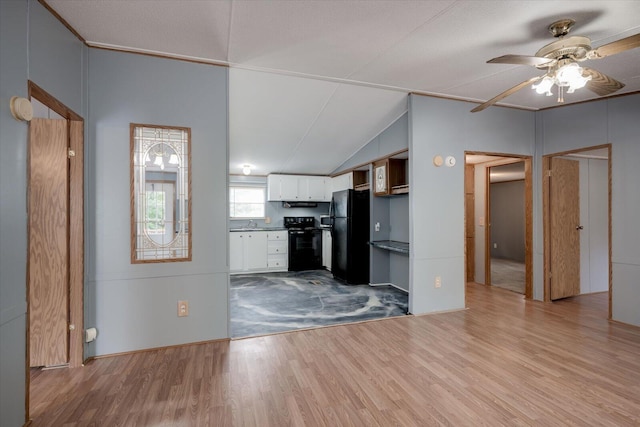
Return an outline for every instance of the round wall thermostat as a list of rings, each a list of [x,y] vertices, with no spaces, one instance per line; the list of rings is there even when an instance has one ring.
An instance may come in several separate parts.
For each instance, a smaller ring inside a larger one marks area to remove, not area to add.
[[[452,167],[456,164],[456,160],[455,157],[451,156],[447,156],[445,160],[445,162],[446,166],[451,167]]]
[[[28,99],[15,96],[10,99],[10,110],[13,116],[16,120],[23,121],[30,121],[33,116],[33,111],[31,103]]]
[[[435,155],[433,159],[433,164],[437,167],[439,167],[443,165],[444,161],[442,156],[438,155]]]

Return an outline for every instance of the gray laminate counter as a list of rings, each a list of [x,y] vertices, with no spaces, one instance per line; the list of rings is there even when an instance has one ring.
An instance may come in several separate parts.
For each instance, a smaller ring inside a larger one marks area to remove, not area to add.
[[[283,231],[287,230],[286,228],[282,227],[257,227],[253,228],[247,227],[243,227],[241,228],[230,228],[229,231],[232,232],[241,232],[262,231]]]
[[[377,248],[399,253],[402,254],[409,255],[410,252],[409,243],[389,240],[383,240],[381,241],[373,241],[369,242],[370,245]]]

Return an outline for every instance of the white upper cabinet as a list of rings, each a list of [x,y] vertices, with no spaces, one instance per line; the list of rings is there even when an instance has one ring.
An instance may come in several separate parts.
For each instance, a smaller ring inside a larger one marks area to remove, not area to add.
[[[344,174],[336,176],[331,179],[332,192],[343,191],[341,190],[353,189],[353,174],[350,172]]]
[[[330,179],[322,176],[288,175],[284,175],[270,174],[267,179],[268,185],[268,201],[297,201],[320,202],[329,202],[331,197],[327,198],[328,193],[326,187]]]

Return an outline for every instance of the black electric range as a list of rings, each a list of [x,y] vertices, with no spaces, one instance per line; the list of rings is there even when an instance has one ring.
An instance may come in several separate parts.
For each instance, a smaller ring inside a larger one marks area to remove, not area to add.
[[[284,217],[284,225],[288,230],[288,254],[289,258],[288,271],[297,271],[318,269],[322,268],[322,230],[316,227],[316,221],[314,217]]]

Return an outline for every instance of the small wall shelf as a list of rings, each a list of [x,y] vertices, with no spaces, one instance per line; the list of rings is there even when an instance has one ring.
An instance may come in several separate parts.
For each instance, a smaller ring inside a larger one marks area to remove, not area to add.
[[[370,245],[377,248],[406,255],[410,254],[409,242],[403,242],[388,240],[383,240],[381,241],[373,241],[369,242]]]

